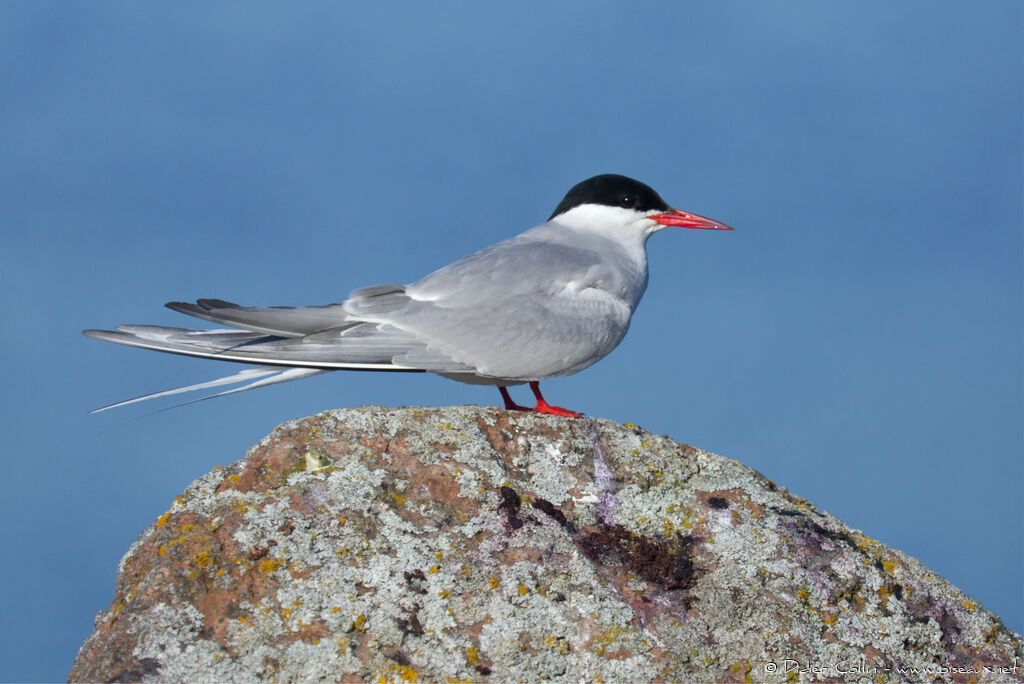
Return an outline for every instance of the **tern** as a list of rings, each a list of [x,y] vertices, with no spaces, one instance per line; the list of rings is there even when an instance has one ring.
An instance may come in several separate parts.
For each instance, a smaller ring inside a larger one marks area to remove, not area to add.
[[[102,407],[97,412],[153,398],[246,382],[241,386],[194,400],[206,399],[337,370],[428,372],[467,383],[498,386],[506,410],[529,410],[558,416],[579,417],[580,413],[549,404],[540,392],[540,381],[577,373],[603,358],[621,342],[648,283],[646,243],[651,235],[669,226],[697,229],[733,230],[723,223],[670,207],[650,186],[625,176],[604,173],[573,186],[546,221],[514,237],[477,251],[408,285],[383,284],[354,290],[345,301],[328,305],[297,307],[246,307],[218,299],[167,303],[169,309],[232,328],[205,330],[143,325],[122,325],[114,331],[84,330],[83,335],[115,343],[176,354],[259,365],[224,378],[143,396]],[[537,401],[533,410],[516,404],[506,388],[528,383]]]

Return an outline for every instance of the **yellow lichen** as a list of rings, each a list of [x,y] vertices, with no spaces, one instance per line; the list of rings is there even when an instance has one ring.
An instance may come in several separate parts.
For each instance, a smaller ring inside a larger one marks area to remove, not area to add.
[[[498,588],[500,584],[499,580],[494,576],[489,577],[489,586],[491,590]]]
[[[429,574],[436,574],[438,573],[440,569],[439,565],[433,565],[428,571]]]
[[[592,650],[599,655],[604,655],[611,645],[623,641],[625,637],[631,636],[635,634],[635,630],[624,627],[611,627],[595,637],[592,641]],[[596,618],[597,614],[592,614],[590,616]]]
[[[260,571],[266,574],[273,572],[280,568],[286,562],[281,558],[274,559],[268,559],[261,562],[257,566]]]
[[[398,664],[394,664],[389,666],[384,670],[384,674],[378,675],[378,684],[386,684],[390,681],[395,681],[414,682],[418,679],[419,675],[416,671],[409,667]]]
[[[744,661],[741,661],[731,666],[729,670],[739,673],[744,673],[744,682],[752,683],[753,681],[751,674],[752,666]]]
[[[364,614],[360,614],[353,623],[352,626],[353,629],[360,632],[365,632],[367,628],[366,626],[367,618]]]
[[[519,584],[517,588],[520,595],[525,595],[528,593],[528,589],[525,585],[521,584]]]
[[[549,650],[562,655],[566,655],[570,652],[571,648],[567,640],[563,637],[549,636],[545,638],[545,645]]]
[[[466,658],[470,665],[475,667],[479,661],[479,654],[478,649],[473,646],[466,647]]]
[[[170,510],[159,517],[156,522],[156,527],[159,528],[164,526],[167,522],[172,513]]]

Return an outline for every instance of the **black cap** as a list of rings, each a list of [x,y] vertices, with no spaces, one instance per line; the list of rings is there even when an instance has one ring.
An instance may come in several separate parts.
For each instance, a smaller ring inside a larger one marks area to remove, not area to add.
[[[549,220],[578,206],[585,204],[596,204],[631,209],[641,212],[652,210],[666,211],[671,208],[654,190],[642,182],[617,174],[602,174],[583,181],[573,187],[555,209]]]

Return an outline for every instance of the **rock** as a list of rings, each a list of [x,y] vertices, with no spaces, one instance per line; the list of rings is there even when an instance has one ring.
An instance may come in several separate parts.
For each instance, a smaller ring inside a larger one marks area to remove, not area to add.
[[[738,462],[607,420],[561,418],[472,407],[391,409],[365,406],[285,423],[231,466],[219,467],[195,482],[136,540],[120,564],[115,597],[80,650],[69,679],[93,681],[192,681],[319,680],[532,681],[540,679],[605,682],[823,679],[1001,681],[1024,678],[1021,640],[994,615],[913,559],[874,541]]]

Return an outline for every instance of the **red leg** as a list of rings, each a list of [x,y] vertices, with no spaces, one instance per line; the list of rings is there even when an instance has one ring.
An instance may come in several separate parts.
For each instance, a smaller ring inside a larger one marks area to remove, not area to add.
[[[543,397],[540,391],[539,382],[533,381],[529,383],[531,389],[537,400],[537,405],[533,410],[539,413],[567,417],[582,417],[581,413],[575,412],[561,407],[549,405]]]
[[[515,403],[508,392],[507,388],[503,386],[498,387],[504,401],[504,410],[527,411],[531,411],[528,407],[521,406]]]

